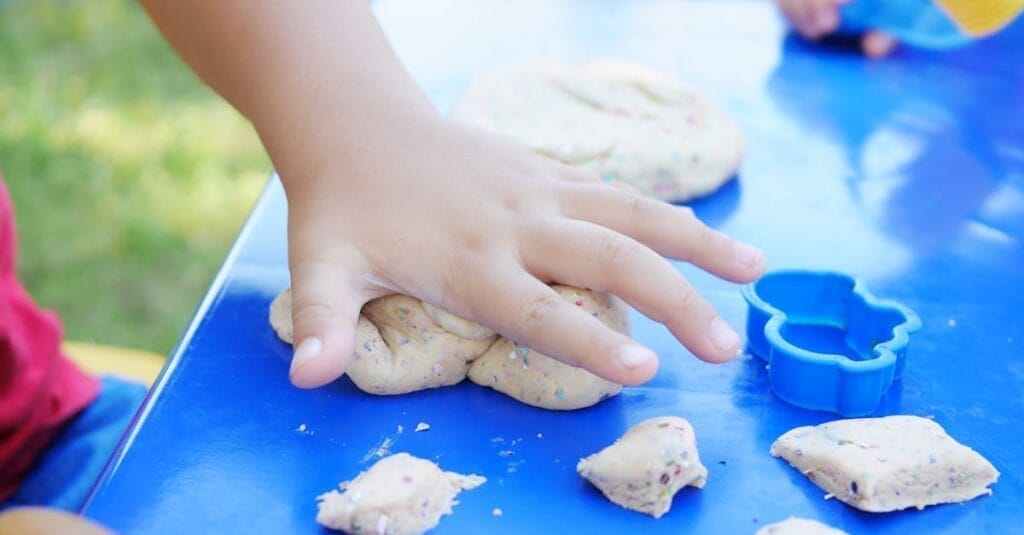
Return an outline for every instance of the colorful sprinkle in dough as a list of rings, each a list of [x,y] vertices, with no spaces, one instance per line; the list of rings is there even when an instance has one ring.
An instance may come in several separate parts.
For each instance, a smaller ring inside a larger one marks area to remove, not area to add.
[[[645,513],[657,518],[669,511],[674,495],[685,486],[704,488],[708,472],[699,459],[695,436],[691,425],[682,418],[667,416],[649,419],[634,426],[612,445],[580,461],[577,466],[578,473],[587,479],[611,501],[625,508]]]
[[[539,153],[583,169],[606,181],[617,180],[633,185],[647,194],[667,201],[682,201],[711,193],[733,176],[742,158],[744,142],[739,124],[710,100],[666,74],[642,66],[615,60],[600,60],[581,66],[540,63],[507,66],[478,78],[452,109],[453,118],[486,130],[503,134]]]
[[[618,394],[621,390],[621,385],[609,382],[581,368],[574,367],[500,337],[489,350],[473,362],[469,370],[469,379],[478,385],[491,387],[524,403],[552,410],[573,410],[593,405],[604,399]],[[603,312],[600,321],[619,332],[628,333],[627,315],[623,305],[611,296],[563,286],[552,286],[563,298],[572,303],[580,302],[579,306],[588,313],[596,311]]]
[[[473,475],[466,476],[451,472],[445,472],[432,462],[403,453],[398,453],[382,459],[351,481],[340,484],[341,492],[333,490],[317,497],[318,505],[317,522],[325,527],[353,534],[384,533],[388,535],[419,534],[436,527],[443,515],[451,514],[456,497],[461,491],[475,488],[487,481],[484,477]]]
[[[813,520],[794,517],[791,517],[786,520],[764,526],[755,533],[755,535],[848,535],[846,532],[829,526],[820,522]]]
[[[888,417],[839,420],[819,425],[796,428],[782,435],[771,447],[771,455],[783,458],[829,494],[852,507],[868,512],[888,512],[914,507],[921,509],[929,505],[964,502],[993,492],[987,487],[998,480],[999,472],[981,455],[947,435],[940,425],[929,419],[913,416],[890,416]]]
[[[392,294],[366,303],[358,320],[355,358],[346,372],[360,390],[373,394],[392,395],[456,384],[468,376],[476,383],[496,389],[525,403],[546,408],[565,410],[589,406],[618,393],[622,387],[606,381],[580,368],[572,367],[497,336],[493,331],[410,297]],[[607,295],[566,287],[553,287],[562,295],[613,328],[628,333],[627,315],[621,303]],[[286,288],[270,305],[270,324],[281,339],[288,343],[292,342],[291,293]],[[504,360],[503,366],[496,363],[495,359]]]

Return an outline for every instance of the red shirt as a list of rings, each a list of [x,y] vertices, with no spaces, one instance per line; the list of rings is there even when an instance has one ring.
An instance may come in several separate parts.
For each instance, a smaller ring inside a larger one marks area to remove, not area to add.
[[[43,452],[65,423],[95,399],[99,390],[98,381],[80,371],[60,353],[61,327],[56,314],[38,308],[19,282],[15,270],[16,237],[12,205],[6,186],[0,176],[0,503],[13,494],[39,454]]]

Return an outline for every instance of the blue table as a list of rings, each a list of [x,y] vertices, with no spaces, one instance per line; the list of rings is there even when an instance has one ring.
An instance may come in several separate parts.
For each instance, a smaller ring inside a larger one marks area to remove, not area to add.
[[[576,62],[607,54],[632,59],[664,69],[705,89],[740,119],[749,137],[749,151],[738,180],[693,207],[714,227],[764,247],[773,267],[832,268],[864,277],[875,294],[899,300],[921,314],[925,327],[914,336],[906,375],[891,391],[878,412],[931,415],[953,435],[990,459],[1003,474],[992,496],[963,504],[885,515],[863,514],[837,502],[767,452],[772,440],[794,426],[820,423],[834,416],[790,407],[770,394],[763,363],[748,356],[718,367],[698,362],[659,326],[635,317],[635,336],[661,354],[662,368],[655,380],[587,411],[546,413],[471,384],[394,398],[363,395],[346,379],[312,392],[293,389],[287,381],[289,347],[277,341],[265,318],[273,294],[287,285],[284,198],[277,180],[272,180],[84,512],[125,533],[316,533],[314,497],[369,466],[366,455],[403,426],[392,449],[436,460],[447,469],[487,475],[489,483],[463,495],[454,515],[444,519],[437,533],[627,532],[653,530],[675,533],[746,533],[790,515],[817,518],[855,533],[1002,532],[1024,529],[1024,461],[1021,456],[1024,377],[1024,78],[1012,48],[1024,43],[1024,25],[965,50],[944,54],[904,50],[888,61],[872,62],[842,51],[816,49],[785,35],[768,2],[598,2],[540,0],[511,3],[453,0],[449,2],[379,2],[376,10],[406,64],[441,107],[448,106],[474,75],[499,62],[539,58]],[[576,460],[601,448],[642,418],[678,414],[693,423],[710,477],[705,490],[680,492],[669,515],[657,521],[612,505],[574,473]],[[729,322],[741,329],[746,312],[738,288],[680,265]],[[411,431],[421,420],[433,426],[426,432]]]

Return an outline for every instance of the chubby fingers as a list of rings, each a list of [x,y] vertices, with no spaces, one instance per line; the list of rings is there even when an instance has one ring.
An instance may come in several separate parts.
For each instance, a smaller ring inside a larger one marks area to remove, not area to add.
[[[702,360],[718,363],[730,360],[739,353],[741,343],[739,337],[676,269],[656,253],[636,240],[595,224],[570,220],[561,220],[525,229],[530,238],[522,241],[521,252],[524,264],[530,272],[544,279],[610,293],[622,298],[646,316],[665,325],[689,350]]]
[[[597,183],[584,184],[566,183],[560,193],[563,214],[570,218],[606,227],[646,245],[661,255],[689,262],[715,275],[734,282],[749,282],[761,277],[766,267],[766,258],[760,250],[708,227],[696,217],[689,208],[676,206],[649,198],[634,192]],[[640,278],[645,275],[638,271],[634,276]]]
[[[548,286],[526,273],[516,264],[490,270],[486,279],[478,282],[487,291],[468,291],[462,300],[474,319],[490,327],[507,338],[573,366],[581,367],[612,382],[630,385],[640,384],[650,379],[656,372],[658,365],[654,352],[611,328],[564,299]]]

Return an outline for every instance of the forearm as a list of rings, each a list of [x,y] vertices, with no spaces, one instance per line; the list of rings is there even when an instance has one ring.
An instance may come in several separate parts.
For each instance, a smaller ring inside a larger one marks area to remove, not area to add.
[[[298,3],[269,0],[146,0],[142,2],[159,29],[200,77],[253,123],[278,170],[282,173],[287,187],[318,173],[323,155],[338,156],[338,150],[357,152],[384,145],[379,138],[408,118],[434,116],[434,109],[401,66],[364,0],[304,0]]]

